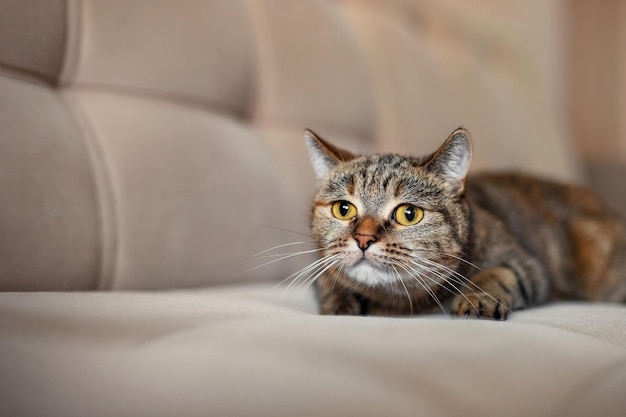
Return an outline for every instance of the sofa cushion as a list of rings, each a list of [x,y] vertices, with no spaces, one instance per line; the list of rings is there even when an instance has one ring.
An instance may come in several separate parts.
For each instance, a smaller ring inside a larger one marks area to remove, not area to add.
[[[425,415],[434,417],[459,415],[620,416],[626,408],[623,388],[626,381],[626,307],[606,304],[562,304],[513,313],[507,322],[465,320],[436,316],[393,318],[317,316],[312,293],[287,292],[270,284],[191,291],[115,293],[3,293],[0,297],[0,414],[15,416],[109,416],[132,415],[240,416],[324,415],[394,416]]]
[[[311,259],[294,257],[242,274],[262,263],[252,259],[255,253],[282,244],[306,240],[314,179],[301,135],[305,126],[356,152],[387,151],[426,154],[461,123],[475,135],[475,168],[517,168],[569,180],[581,177],[562,122],[563,111],[557,89],[552,87],[559,74],[560,55],[551,52],[558,43],[559,8],[540,0],[514,0],[508,7],[476,7],[475,2],[330,0],[212,1],[182,0],[173,5],[145,0],[86,1],[47,1],[45,7],[34,1],[7,1],[0,6],[0,204],[1,221],[0,290],[90,290],[167,288],[281,280]],[[247,205],[244,215],[233,208]]]
[[[98,277],[100,273],[101,225],[98,211],[99,199],[90,147],[84,140],[81,129],[61,96],[51,88],[24,82],[0,75],[0,290],[45,290],[66,289],[85,290],[98,288]]]

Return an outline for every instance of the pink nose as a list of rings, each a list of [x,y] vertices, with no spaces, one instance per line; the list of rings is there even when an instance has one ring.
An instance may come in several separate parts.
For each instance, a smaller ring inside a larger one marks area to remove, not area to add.
[[[359,248],[363,251],[365,251],[371,244],[377,240],[376,236],[368,234],[364,234],[358,233],[354,235],[354,237],[358,244]]]

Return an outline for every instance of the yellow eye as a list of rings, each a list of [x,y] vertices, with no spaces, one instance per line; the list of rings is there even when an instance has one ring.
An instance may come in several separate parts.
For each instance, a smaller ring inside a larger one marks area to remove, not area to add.
[[[418,223],[422,220],[424,215],[424,211],[419,208],[409,204],[403,204],[396,209],[393,214],[393,219],[399,224],[405,226],[409,226],[414,225]]]
[[[332,206],[332,213],[335,218],[342,220],[348,220],[353,218],[357,216],[357,211],[356,207],[352,204],[343,200],[335,202]]]

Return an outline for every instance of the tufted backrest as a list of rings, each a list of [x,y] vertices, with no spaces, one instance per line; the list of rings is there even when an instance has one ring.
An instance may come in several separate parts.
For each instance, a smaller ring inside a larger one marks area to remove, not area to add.
[[[475,134],[475,168],[521,168],[565,179],[577,178],[577,168],[563,128],[559,86],[559,3],[542,1],[362,0],[187,0],[158,2],[149,0],[5,0],[0,3],[0,290],[72,290],[169,288],[250,281],[277,280],[291,274],[304,260],[294,257],[240,274],[256,265],[252,254],[277,245],[307,239],[308,206],[315,184],[303,143],[302,130],[307,127],[355,152],[390,151],[420,154],[431,151],[456,127],[462,124]]]

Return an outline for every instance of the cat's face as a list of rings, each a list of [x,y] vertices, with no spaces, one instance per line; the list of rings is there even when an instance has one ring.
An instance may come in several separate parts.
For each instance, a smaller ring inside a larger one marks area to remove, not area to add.
[[[319,189],[313,204],[311,224],[312,235],[322,250],[322,256],[329,260],[329,272],[337,274],[337,279],[350,281],[342,284],[357,287],[396,287],[398,283],[408,287],[423,288],[435,286],[435,281],[453,279],[452,270],[457,269],[467,237],[467,206],[463,197],[464,180],[471,157],[471,144],[468,133],[461,129],[454,132],[436,153],[427,157],[417,158],[394,155],[379,155],[356,157],[322,140],[311,132],[307,132],[307,145],[319,182]]]

